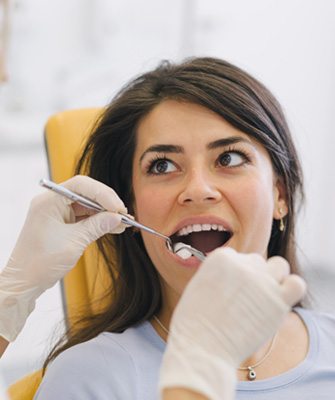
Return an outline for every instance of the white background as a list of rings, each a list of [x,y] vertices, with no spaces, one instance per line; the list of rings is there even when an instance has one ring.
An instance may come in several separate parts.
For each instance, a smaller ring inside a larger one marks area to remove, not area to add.
[[[139,73],[156,66],[160,59],[180,60],[191,55],[222,57],[245,69],[267,85],[282,103],[300,153],[305,173],[307,204],[300,218],[298,241],[302,263],[318,308],[331,311],[335,304],[335,297],[331,292],[335,279],[333,254],[335,215],[334,129],[335,101],[335,2],[331,0],[234,0],[198,0],[149,0],[145,1],[115,0],[17,0],[10,3],[10,33],[7,56],[8,81],[0,85],[0,205],[1,212],[0,245],[0,265],[5,265],[24,219],[31,197],[39,192],[38,179],[48,176],[42,138],[43,126],[48,116],[63,109],[104,105],[126,81]],[[55,331],[55,324],[62,319],[59,289],[57,285],[42,296],[22,333],[2,359],[2,368],[7,384],[23,374],[39,367]]]

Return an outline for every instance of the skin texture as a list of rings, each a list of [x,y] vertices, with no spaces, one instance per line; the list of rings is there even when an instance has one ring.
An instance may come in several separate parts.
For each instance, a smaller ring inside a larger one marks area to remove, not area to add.
[[[133,171],[136,218],[141,222],[167,235],[171,235],[179,222],[191,217],[196,219],[200,216],[204,218],[203,223],[208,218],[217,217],[227,222],[235,233],[228,245],[239,252],[245,253],[256,252],[266,257],[267,249],[273,218],[280,218],[279,211],[280,206],[286,214],[286,206],[280,181],[274,175],[271,163],[267,152],[261,145],[247,135],[233,127],[215,113],[198,105],[169,100],[163,102],[153,109],[139,124]],[[196,270],[199,263],[186,268],[181,264],[180,260],[167,251],[164,241],[152,235],[142,233],[146,248],[161,277],[164,299],[163,314],[172,312],[185,286]],[[167,157],[170,161],[166,165],[167,173],[153,175],[146,172],[151,161],[158,157]],[[182,153],[147,152],[148,148],[158,144],[170,144],[182,147]],[[231,137],[239,137],[243,142],[208,150],[208,144]],[[232,159],[231,163],[234,167],[223,166],[218,163],[219,155],[229,152]],[[246,152],[251,161],[246,162],[236,151]]]

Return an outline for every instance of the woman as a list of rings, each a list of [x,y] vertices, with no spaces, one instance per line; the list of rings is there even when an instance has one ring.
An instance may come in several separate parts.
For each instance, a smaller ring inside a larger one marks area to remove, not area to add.
[[[303,297],[305,286],[301,278],[289,274],[288,264],[281,257],[272,257],[266,261],[256,254],[242,255],[228,248],[215,250],[209,255],[184,292],[174,313],[168,348],[165,352],[160,384],[163,399],[233,399],[236,382],[235,370],[240,363],[274,333],[292,305]],[[45,193],[36,197],[32,203],[24,226],[9,262],[0,275],[0,336],[13,340],[27,317],[36,299],[41,292],[52,285],[68,271],[87,245],[107,232],[122,232],[119,215],[114,212],[119,207],[123,208],[113,190],[105,185],[88,177],[77,176],[62,184],[88,197],[95,198],[109,211],[83,219],[83,214],[89,211],[52,193]],[[67,395],[83,398],[90,394],[75,380],[71,380],[71,388]],[[94,380],[95,387],[94,398],[111,397],[107,392],[100,393],[100,385]],[[217,295],[209,313],[206,305],[213,292]],[[57,396],[53,390],[47,390],[48,396]],[[70,222],[76,215],[77,223]],[[236,286],[243,287],[243,291],[237,290]]]
[[[302,188],[299,164],[281,109],[273,97],[261,84],[239,69],[221,60],[204,58],[191,60],[176,66],[164,64],[156,70],[140,77],[122,90],[103,115],[89,141],[78,167],[79,172],[88,169],[89,175],[113,188],[132,214],[140,221],[170,236],[175,240],[188,243],[207,253],[221,246],[231,247],[240,253],[258,253],[264,259],[277,255],[287,258],[292,272],[297,272],[294,237],[296,198]],[[49,367],[37,398],[71,398],[77,389],[77,397],[110,398],[155,398],[159,369],[171,316],[185,287],[199,267],[199,262],[193,258],[184,260],[170,254],[161,240],[143,233],[126,231],[121,235],[106,235],[100,242],[100,248],[115,280],[112,305],[106,312],[90,321],[84,329],[72,335],[66,344],[52,353],[48,361],[54,360]],[[241,382],[238,386],[237,399],[257,391],[258,398],[266,397],[276,388],[287,399],[305,395],[310,379],[316,379],[315,389],[320,393],[321,380],[328,376],[327,384],[331,386],[330,371],[335,359],[334,350],[320,356],[323,370],[328,372],[318,382],[319,370],[308,371],[314,356],[316,334],[313,329],[316,320],[320,327],[321,340],[327,342],[335,320],[317,316],[300,308],[287,316],[276,335],[259,349],[252,348],[253,354],[238,367],[238,378],[242,381],[256,378],[256,382]],[[217,250],[205,261],[210,264],[224,262],[226,255]],[[116,248],[118,272],[114,277],[109,250]],[[215,298],[211,298],[207,309],[214,309]],[[225,313],[220,312],[215,317],[221,321]],[[244,361],[238,356],[231,364]],[[239,321],[239,313],[230,318]],[[244,291],[240,286],[235,295]]]

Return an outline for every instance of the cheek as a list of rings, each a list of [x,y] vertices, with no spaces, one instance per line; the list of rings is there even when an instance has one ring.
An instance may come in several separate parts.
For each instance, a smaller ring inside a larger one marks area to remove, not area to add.
[[[175,267],[169,262],[167,263],[164,253],[165,245],[165,241],[148,233],[141,231],[142,238],[147,252],[159,274],[162,286],[169,293],[173,292],[177,296],[181,295],[185,287],[195,272],[189,270],[181,270],[179,266]],[[138,221],[160,231],[164,231],[166,221],[169,217],[169,212],[173,206],[173,196],[171,196],[171,189],[168,189],[165,184],[165,188],[148,189],[141,187],[141,191],[135,196],[136,208],[135,216]]]
[[[268,181],[261,179],[250,179],[241,187],[237,190],[231,193],[230,201],[233,206],[235,214],[238,220],[243,238],[243,250],[249,252],[257,251],[263,253],[266,249],[270,238],[273,216],[273,212],[274,202],[272,181]]]
[[[150,226],[155,227],[160,226],[159,221],[164,220],[165,215],[172,206],[172,199],[171,192],[165,188],[165,189],[154,188],[150,187],[150,188],[141,187],[141,191],[136,191],[136,185],[134,186],[135,198],[135,217],[141,222]]]
[[[268,212],[273,210],[273,199],[272,188],[270,184],[265,185],[261,182],[257,181],[250,181],[243,187],[243,191],[240,190],[235,193],[235,200],[238,205],[239,203],[239,208],[244,211],[253,213],[254,212]],[[241,197],[241,192],[243,194]]]

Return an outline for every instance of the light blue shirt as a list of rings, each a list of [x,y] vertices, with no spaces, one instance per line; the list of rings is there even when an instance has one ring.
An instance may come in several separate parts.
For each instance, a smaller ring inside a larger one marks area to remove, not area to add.
[[[121,334],[113,333],[103,333],[90,341],[74,346],[60,354],[50,365],[35,397],[36,400],[158,400],[157,386],[159,370],[166,343],[159,337],[148,321],[136,327],[129,328]],[[308,330],[309,336],[309,350],[305,360],[296,367],[285,373],[270,379],[248,382],[239,382],[237,387],[236,400],[334,400],[335,396],[335,316],[317,313],[313,311],[297,308],[296,312],[301,316]]]

